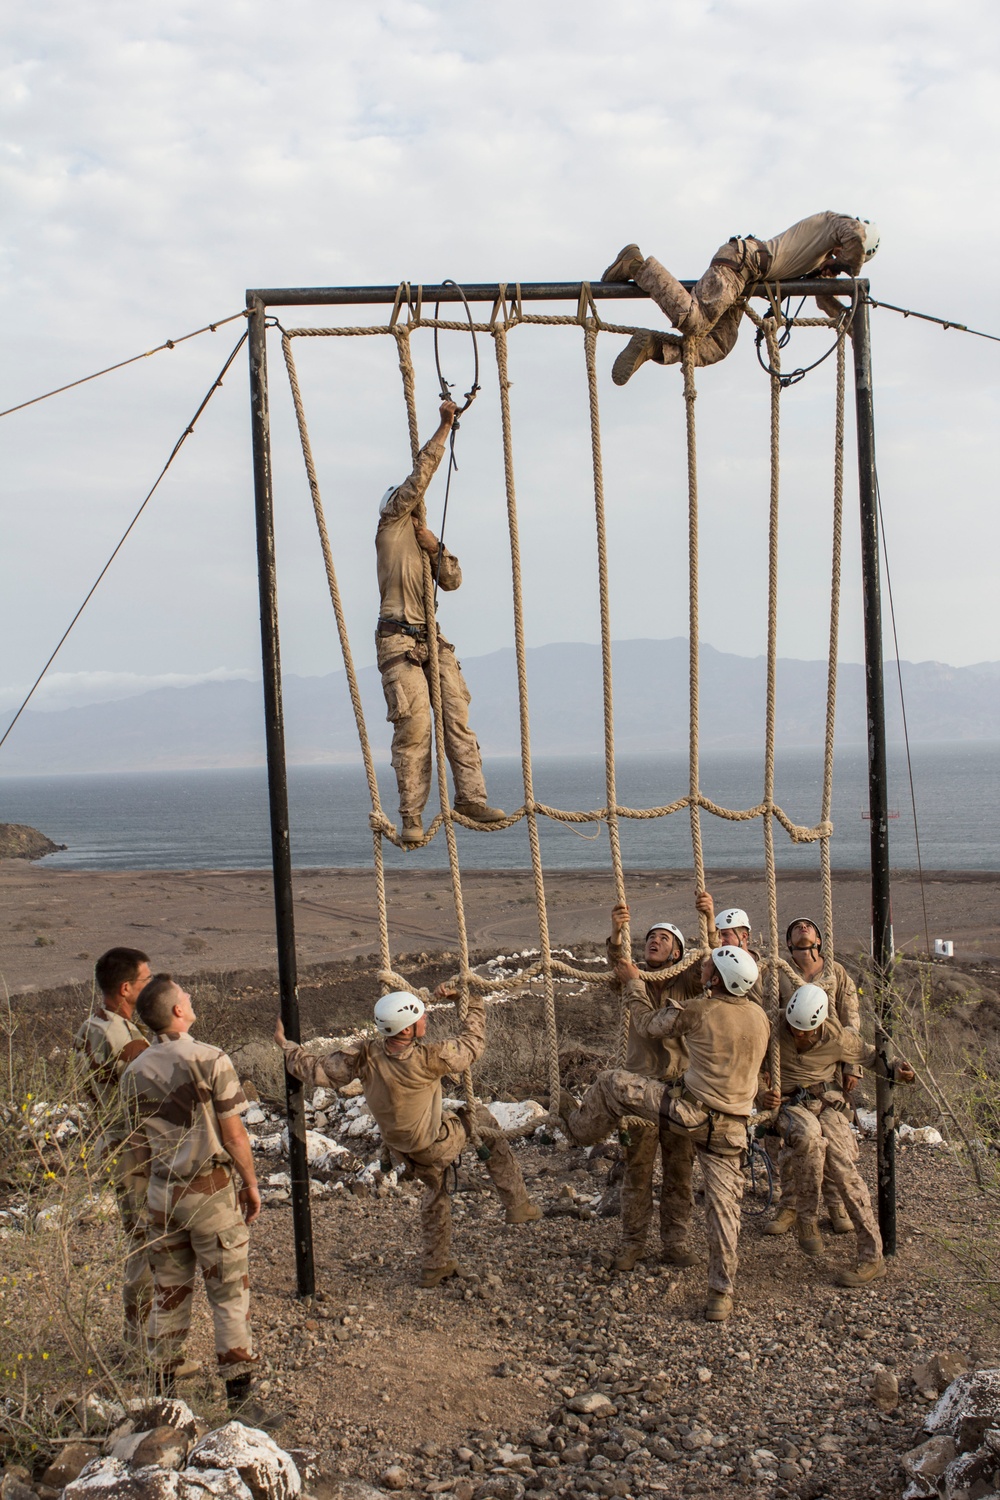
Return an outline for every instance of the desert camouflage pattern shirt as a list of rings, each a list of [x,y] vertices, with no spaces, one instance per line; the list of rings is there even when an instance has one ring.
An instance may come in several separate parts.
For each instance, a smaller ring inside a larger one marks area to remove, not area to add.
[[[151,1176],[183,1183],[233,1161],[222,1139],[219,1121],[223,1116],[242,1112],[248,1104],[232,1061],[222,1050],[190,1037],[167,1032],[155,1037],[152,1045],[128,1065],[122,1076],[121,1087],[125,1106],[133,1122],[142,1126],[150,1152]]]
[[[118,1084],[125,1067],[150,1045],[147,1038],[136,1024],[101,1005],[87,1017],[74,1038],[74,1048],[86,1061],[90,1069],[89,1090],[101,1116],[105,1144],[121,1141],[129,1132],[129,1126],[121,1106]]]
[[[413,471],[394,492],[382,510],[376,534],[377,571],[381,602],[380,617],[415,624],[425,624],[423,552],[416,539],[412,517],[439,465],[445,449],[442,443],[430,441],[419,451]],[[463,577],[457,559],[445,547],[441,558],[439,584],[443,591],[452,591],[460,586]],[[432,557],[432,565],[436,568],[436,559]]]

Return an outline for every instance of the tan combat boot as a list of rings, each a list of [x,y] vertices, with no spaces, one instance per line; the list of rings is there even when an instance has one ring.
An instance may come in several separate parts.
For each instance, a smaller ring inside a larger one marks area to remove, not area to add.
[[[818,1255],[823,1253],[824,1246],[816,1219],[798,1215],[796,1221],[796,1230],[799,1245],[803,1252],[809,1255]]]
[[[612,380],[615,385],[623,386],[643,363],[655,358],[659,348],[659,341],[652,331],[636,333],[632,336],[626,346],[616,358],[612,367]]]
[[[523,1204],[506,1210],[505,1219],[506,1224],[517,1225],[541,1220],[543,1214],[542,1208],[536,1203],[529,1200]]]
[[[701,1264],[701,1258],[697,1253],[685,1246],[670,1246],[663,1248],[661,1258],[663,1263],[681,1268],[689,1268]]]
[[[778,1211],[774,1218],[766,1225],[763,1231],[765,1235],[779,1236],[789,1233],[795,1225],[797,1216],[794,1208],[782,1207]]]
[[[417,815],[403,815],[402,820],[401,841],[403,845],[415,845],[423,842],[424,834],[421,817]]]
[[[622,1242],[613,1262],[613,1267],[616,1271],[625,1272],[633,1270],[646,1256],[645,1242],[632,1240]]]
[[[463,1274],[457,1261],[452,1260],[440,1267],[425,1268],[422,1272],[418,1285],[424,1289],[435,1288],[444,1281],[454,1276]]]
[[[729,1319],[733,1311],[733,1299],[731,1295],[712,1290],[710,1290],[708,1297],[704,1316],[707,1321],[723,1322]]]
[[[851,1220],[842,1203],[829,1205],[829,1215],[831,1231],[836,1234],[844,1234],[853,1232],[854,1227]]]
[[[835,1284],[844,1287],[856,1287],[865,1285],[870,1282],[883,1277],[888,1273],[884,1259],[880,1258],[875,1261],[862,1262],[856,1269],[847,1269],[838,1273],[835,1279]]]
[[[490,806],[483,801],[473,800],[462,801],[456,800],[454,807],[455,812],[473,821],[484,823],[493,823],[503,821],[507,816],[504,810]]]
[[[636,243],[630,243],[621,250],[616,258],[606,269],[602,274],[601,281],[607,283],[622,283],[632,280],[636,272],[641,266],[645,259]]]

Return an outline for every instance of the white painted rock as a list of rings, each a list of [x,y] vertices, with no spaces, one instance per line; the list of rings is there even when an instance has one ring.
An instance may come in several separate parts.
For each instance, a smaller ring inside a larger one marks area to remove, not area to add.
[[[179,1500],[179,1475],[175,1472],[150,1466],[133,1471],[121,1459],[106,1457],[97,1460],[87,1466],[78,1478],[64,1488],[62,1500]]]
[[[947,1434],[954,1438],[959,1455],[979,1447],[988,1429],[1000,1426],[1000,1369],[988,1369],[960,1376],[951,1383],[925,1421],[925,1431],[932,1435]]]
[[[249,1489],[235,1469],[197,1469],[189,1467],[179,1474],[178,1500],[253,1500],[253,1492]]]
[[[333,1139],[316,1131],[306,1130],[306,1149],[307,1165],[315,1167],[336,1165],[351,1155],[346,1148]],[[287,1128],[281,1134],[281,1152],[287,1154],[290,1145]]]
[[[302,1483],[294,1462],[265,1431],[248,1427],[237,1421],[230,1421],[201,1440],[191,1453],[190,1467],[205,1469],[235,1469],[256,1500],[284,1500],[301,1494]]]
[[[170,1427],[183,1432],[193,1441],[204,1434],[205,1428],[185,1401],[175,1397],[156,1397],[151,1399],[134,1398],[126,1403],[129,1415],[135,1420],[136,1429],[150,1430],[161,1427]]]
[[[538,1123],[546,1116],[547,1111],[533,1099],[515,1103],[495,1102],[487,1106],[500,1128],[506,1131],[522,1128],[532,1123]]]
[[[251,1137],[251,1142],[253,1149],[259,1151],[268,1156],[278,1156],[287,1150],[287,1131],[256,1137]]]
[[[111,1456],[139,1467],[153,1465],[172,1470],[180,1469],[186,1460],[192,1441],[188,1434],[174,1426],[162,1425],[149,1430],[141,1430],[119,1440],[111,1449]]]
[[[243,1123],[248,1126],[256,1126],[265,1123],[267,1119],[267,1115],[263,1108],[258,1104],[252,1104],[242,1115]]]

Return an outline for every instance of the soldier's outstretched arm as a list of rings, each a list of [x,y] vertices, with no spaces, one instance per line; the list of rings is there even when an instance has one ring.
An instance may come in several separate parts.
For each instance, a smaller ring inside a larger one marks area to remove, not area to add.
[[[233,1112],[218,1116],[219,1127],[223,1142],[242,1179],[242,1187],[237,1195],[245,1221],[248,1225],[254,1221],[260,1213],[261,1203],[252,1151],[247,1132],[239,1113]]]
[[[457,408],[453,402],[447,401],[441,404],[440,410],[441,420],[436,431],[420,450],[410,475],[400,484],[386,503],[381,513],[382,519],[398,519],[411,513],[421,501],[439,465],[445,449],[446,440],[453,424]]]
[[[457,1037],[440,1043],[430,1043],[425,1046],[425,1055],[433,1070],[441,1076],[449,1075],[457,1077],[479,1059],[485,1047],[485,1030],[486,1022],[484,998],[481,993],[473,990],[469,995],[468,1011],[461,1031]]]
[[[279,1016],[273,1038],[283,1051],[286,1071],[292,1076],[301,1080],[311,1089],[328,1086],[340,1087],[359,1075],[359,1065],[362,1048],[361,1043],[318,1056],[307,1052],[305,1048],[286,1039],[282,1022]]]

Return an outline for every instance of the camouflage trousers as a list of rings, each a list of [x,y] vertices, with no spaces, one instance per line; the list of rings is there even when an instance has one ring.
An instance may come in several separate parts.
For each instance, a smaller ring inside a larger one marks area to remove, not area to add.
[[[122,1284],[124,1320],[124,1340],[127,1346],[144,1354],[146,1346],[146,1331],[153,1291],[153,1280],[146,1249],[146,1207],[148,1178],[146,1169],[137,1169],[136,1153],[123,1149],[119,1143],[109,1142],[105,1149],[122,1229],[122,1246],[124,1253]]]
[[[746,1121],[712,1112],[684,1092],[679,1094],[664,1083],[619,1069],[602,1071],[566,1123],[577,1143],[590,1145],[604,1138],[624,1115],[634,1114],[654,1122],[659,1130],[661,1120],[697,1153],[705,1188],[705,1219],[709,1253],[708,1282],[710,1289],[731,1294],[738,1265],[737,1245],[740,1227],[743,1180],[741,1158],[746,1139]]]
[[[824,1179],[832,1185],[851,1220],[857,1236],[859,1262],[874,1261],[882,1256],[882,1244],[868,1189],[857,1167],[859,1156],[858,1147],[845,1113],[829,1106],[821,1108],[818,1100],[809,1105],[783,1106],[778,1115],[778,1130],[783,1142],[781,1165],[783,1178],[787,1166],[790,1188],[783,1190],[782,1201],[803,1217],[814,1218],[818,1216]]]
[[[400,649],[405,636],[378,637],[378,657],[389,722],[393,725],[391,758],[398,782],[400,815],[420,816],[423,812],[431,789],[432,763],[432,721],[430,671],[427,645],[413,642],[409,650]],[[454,780],[456,801],[487,801],[479,744],[467,721],[470,696],[452,645],[439,638],[439,666],[445,750]]]
[[[756,251],[751,242],[746,242],[747,251],[744,264],[738,247],[728,243],[720,247],[712,263],[690,292],[653,257],[647,259],[635,276],[636,283],[653,299],[682,335],[699,338],[694,350],[694,361],[697,366],[711,365],[725,358],[736,344],[743,313],[737,304],[749,282],[757,279],[759,266]],[[682,350],[675,339],[664,337],[654,358],[657,363],[670,364],[679,362]]]
[[[425,1270],[435,1270],[447,1265],[452,1259],[451,1235],[452,1221],[448,1175],[471,1136],[466,1110],[458,1113],[464,1130],[451,1139],[458,1144],[447,1162],[435,1161],[433,1147],[422,1161],[410,1155],[406,1159],[425,1188],[420,1207],[422,1235],[422,1265]],[[484,1165],[506,1210],[519,1209],[529,1201],[521,1170],[505,1137],[498,1131],[497,1122],[485,1107],[477,1104],[475,1109],[475,1123],[482,1141],[491,1151]]]
[[[249,1283],[248,1264],[249,1230],[238,1207],[235,1188],[231,1180],[214,1192],[184,1191],[184,1186],[153,1177],[150,1182],[148,1254],[153,1276],[154,1293],[148,1328],[150,1357],[158,1367],[169,1370],[180,1364],[189,1327],[197,1272],[200,1267],[214,1322],[215,1344],[219,1371],[228,1380],[249,1372],[256,1364],[249,1324]]]
[[[660,1241],[664,1251],[686,1249],[693,1205],[692,1170],[694,1151],[690,1140],[677,1134],[661,1121],[657,1128],[650,1125],[638,1133],[625,1149],[625,1172],[621,1192],[622,1242],[645,1247],[653,1210],[653,1184],[658,1147],[661,1159],[660,1224]]]

